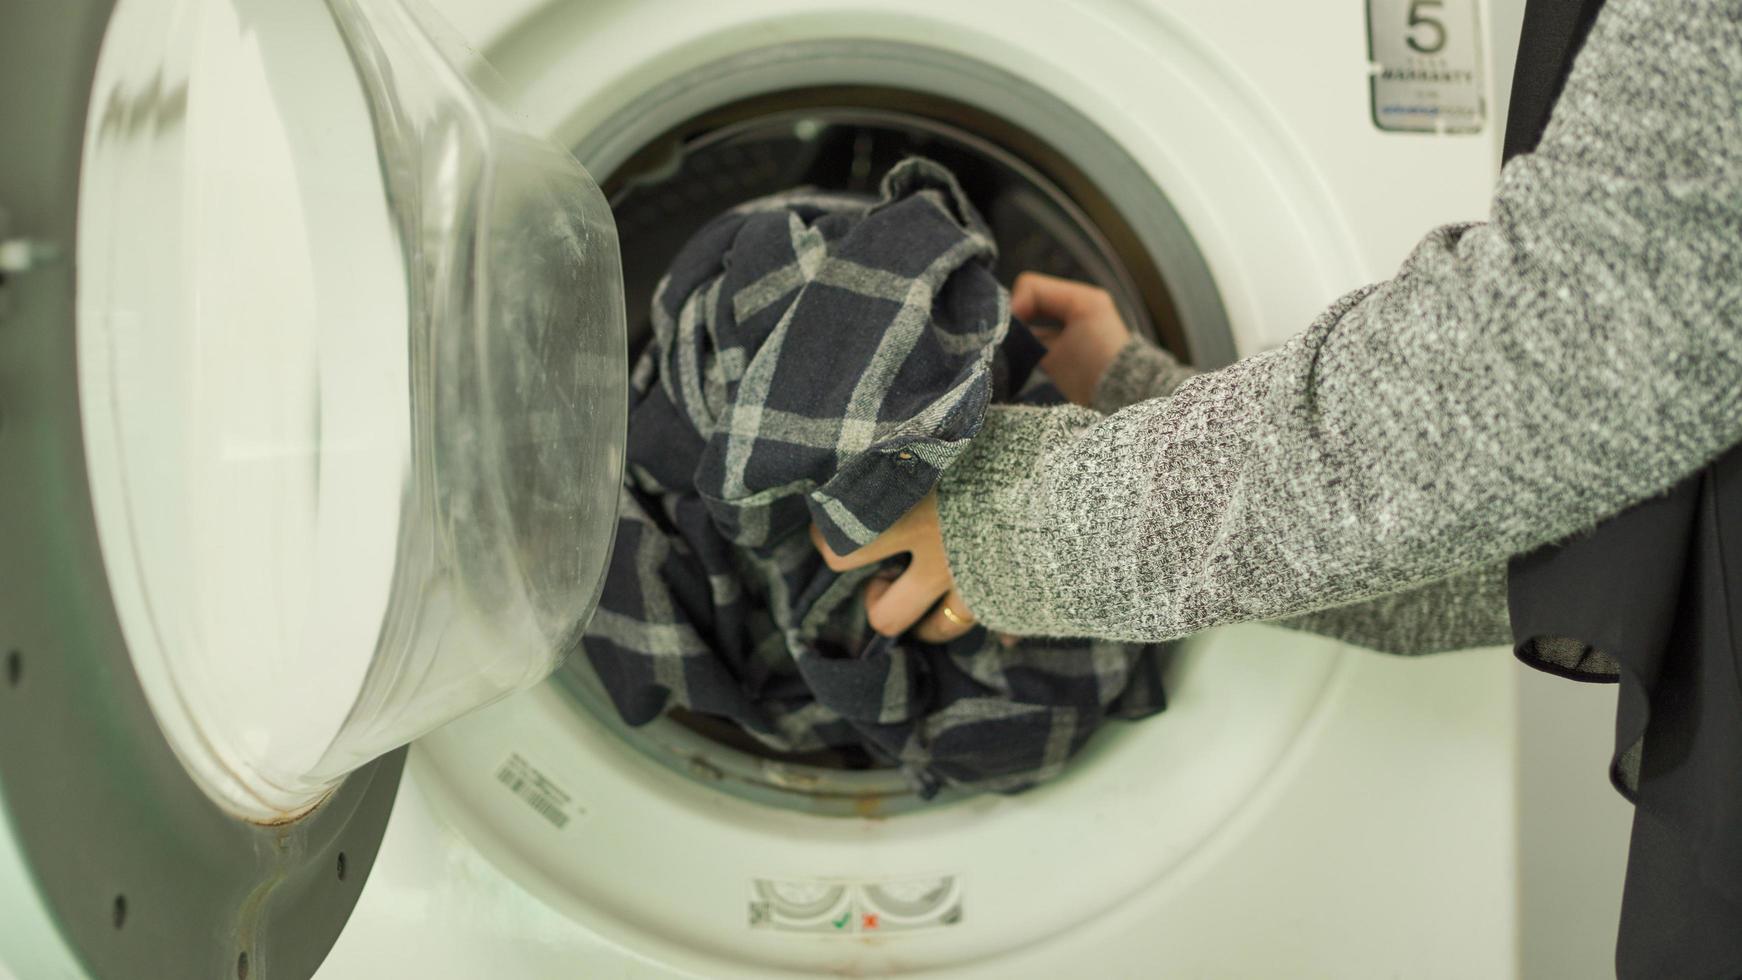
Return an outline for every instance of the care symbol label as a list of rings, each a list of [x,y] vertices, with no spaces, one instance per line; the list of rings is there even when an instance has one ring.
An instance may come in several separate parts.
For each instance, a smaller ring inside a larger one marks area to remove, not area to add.
[[[849,881],[822,879],[753,879],[748,907],[748,922],[752,928],[815,934],[861,935],[904,932],[957,925],[963,918],[963,897],[960,879],[954,875],[929,876],[869,881]]]

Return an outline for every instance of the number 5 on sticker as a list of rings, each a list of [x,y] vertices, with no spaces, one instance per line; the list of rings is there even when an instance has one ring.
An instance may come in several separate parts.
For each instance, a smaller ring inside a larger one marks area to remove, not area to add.
[[[1446,35],[1444,22],[1429,13],[1437,14],[1444,5],[1442,0],[1411,0],[1408,15],[1408,24],[1411,32],[1406,38],[1407,45],[1416,52],[1435,55],[1445,47]],[[1424,35],[1417,31],[1424,27],[1430,40],[1425,43],[1420,39]]]

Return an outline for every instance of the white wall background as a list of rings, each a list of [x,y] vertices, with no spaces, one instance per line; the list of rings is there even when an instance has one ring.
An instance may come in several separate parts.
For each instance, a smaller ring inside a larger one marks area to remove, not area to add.
[[[1576,683],[1520,666],[1525,675],[1518,688],[1519,794],[1520,976],[1528,980],[1614,976],[1613,956],[1632,807],[1609,786],[1607,772],[1613,738],[1617,687]]]

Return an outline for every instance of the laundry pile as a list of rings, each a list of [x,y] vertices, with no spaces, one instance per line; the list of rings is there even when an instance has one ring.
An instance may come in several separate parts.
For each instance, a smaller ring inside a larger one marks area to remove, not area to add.
[[[991,401],[1058,402],[1059,396],[1036,370],[1041,345],[1010,315],[1008,294],[992,277],[996,244],[950,172],[930,161],[910,158],[887,172],[878,197],[798,191],[749,202],[715,219],[685,245],[654,296],[654,337],[634,369],[625,480],[614,552],[600,605],[581,642],[588,661],[626,723],[643,724],[674,708],[729,722],[777,754],[853,751],[872,764],[899,766],[927,797],[945,785],[972,791],[1016,791],[1054,776],[1107,717],[1138,718],[1162,709],[1160,646],[1071,639],[1025,639],[1008,648],[981,627],[946,645],[877,636],[867,626],[859,592],[868,578],[890,567],[837,574],[825,566],[807,536],[813,521],[841,554],[867,544],[927,494],[974,437]]]

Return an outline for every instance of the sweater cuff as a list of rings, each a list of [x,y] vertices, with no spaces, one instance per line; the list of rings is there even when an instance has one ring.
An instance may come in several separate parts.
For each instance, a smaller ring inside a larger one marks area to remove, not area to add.
[[[1093,408],[1105,414],[1112,414],[1135,403],[1157,397],[1171,395],[1178,386],[1196,373],[1194,369],[1179,363],[1172,354],[1139,336],[1133,335],[1116,356],[1103,375],[1093,394]]]
[[[964,454],[945,473],[938,486],[938,506],[944,546],[954,580],[973,615],[994,630],[1027,636],[1058,636],[1064,626],[1048,614],[1060,607],[1056,515],[1045,514],[1040,484],[1045,453],[1069,439],[1073,433],[1100,420],[1100,414],[1074,406],[994,406],[989,408],[982,428]]]

